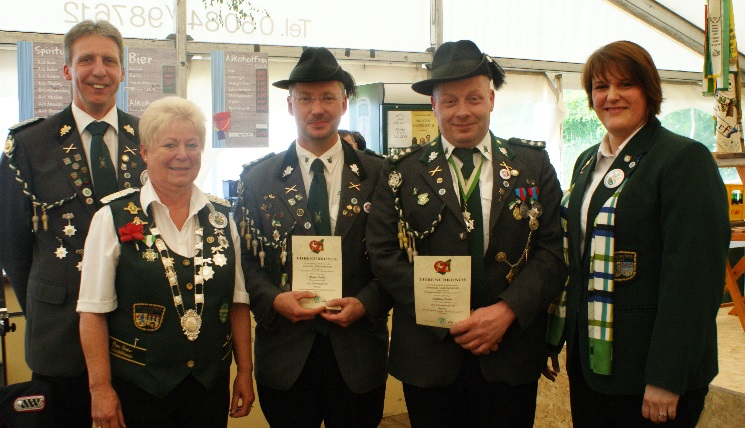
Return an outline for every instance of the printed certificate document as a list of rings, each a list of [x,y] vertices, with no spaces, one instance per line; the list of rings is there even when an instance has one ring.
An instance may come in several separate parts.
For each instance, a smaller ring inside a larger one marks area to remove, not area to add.
[[[301,300],[301,306],[308,308],[314,308],[325,306],[327,301],[342,297],[342,249],[340,236],[300,236],[294,235],[292,239],[292,250],[293,272],[292,287],[293,291],[308,291],[318,294],[315,298]],[[329,307],[329,309],[340,309],[340,307]]]
[[[414,289],[416,320],[417,324],[429,326],[449,328],[456,323],[470,316],[471,262],[470,256],[415,256],[414,261]]]

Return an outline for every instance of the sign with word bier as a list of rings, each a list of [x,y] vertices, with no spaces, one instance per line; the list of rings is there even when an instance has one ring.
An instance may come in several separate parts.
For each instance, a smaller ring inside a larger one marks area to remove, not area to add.
[[[144,48],[125,48],[125,77],[119,88],[119,96],[124,99],[118,106],[123,110],[139,117],[152,102],[165,96],[176,95],[176,51],[172,49]],[[65,79],[63,70],[65,63],[63,45],[59,43],[32,43],[30,59],[33,71],[31,86],[32,100],[24,101],[25,95],[20,103],[32,102],[33,110],[32,116],[46,117],[67,107],[72,100],[70,81]],[[21,63],[18,72],[23,72]]]
[[[140,117],[146,108],[153,102],[163,97],[176,95],[176,66],[177,62],[176,51],[172,49],[146,48],[137,48],[131,47],[126,49],[126,71],[125,80],[123,84],[126,95],[127,111],[131,114]]]

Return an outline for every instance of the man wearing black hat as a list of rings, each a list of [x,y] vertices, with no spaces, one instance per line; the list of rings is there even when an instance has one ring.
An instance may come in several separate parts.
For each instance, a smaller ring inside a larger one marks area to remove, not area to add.
[[[295,118],[298,136],[286,152],[270,156],[245,166],[239,185],[239,200],[235,214],[236,222],[241,225],[244,242],[243,264],[247,287],[256,321],[255,348],[255,377],[262,410],[272,427],[318,427],[323,420],[326,427],[376,427],[381,420],[387,375],[386,360],[388,345],[387,314],[392,304],[373,276],[365,246],[365,229],[373,192],[384,161],[368,152],[357,151],[341,141],[337,131],[342,116],[347,110],[348,96],[354,95],[355,85],[352,76],[341,68],[331,52],[324,48],[306,48],[287,80],[275,82],[274,86],[289,90],[288,111]],[[327,301],[327,307],[339,306],[341,310],[306,309],[299,302],[316,295],[306,291],[292,291],[304,285],[292,281],[292,236],[337,235],[342,240],[342,298]]]
[[[411,85],[415,91],[429,96],[441,133],[431,144],[410,147],[405,153],[392,157],[379,181],[368,226],[368,249],[376,276],[394,299],[394,315],[389,364],[391,374],[402,381],[412,427],[532,427],[535,413],[537,383],[545,363],[546,312],[553,298],[559,294],[566,275],[562,252],[562,235],[559,219],[560,186],[542,142],[496,138],[489,130],[490,114],[493,109],[495,92],[504,82],[504,71],[471,41],[446,42],[434,53],[431,78]],[[416,323],[412,255],[427,256],[471,256],[471,312],[468,318],[445,328],[423,326]]]

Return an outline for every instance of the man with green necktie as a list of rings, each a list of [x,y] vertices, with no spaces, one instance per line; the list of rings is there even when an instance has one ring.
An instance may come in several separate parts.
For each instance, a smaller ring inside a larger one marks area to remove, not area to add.
[[[372,274],[366,251],[365,229],[374,189],[383,163],[379,155],[354,149],[339,138],[338,125],[356,88],[352,76],[341,68],[329,49],[310,47],[305,49],[288,79],[275,82],[273,86],[288,90],[287,106],[297,125],[297,138],[286,151],[257,161],[244,167],[240,182],[235,218],[243,236],[243,269],[255,319],[255,378],[262,411],[272,427],[321,427],[377,427],[382,417],[385,390],[388,341],[387,316],[391,304],[388,297]],[[312,236],[309,246],[313,252],[322,252],[324,237],[341,237],[342,295],[313,310],[302,306],[302,300],[317,297],[299,279],[293,278],[293,237]]]
[[[367,232],[368,246],[374,272],[394,300],[392,336],[388,371],[402,382],[412,427],[533,427],[538,379],[545,364],[546,312],[553,298],[558,294],[567,275],[562,253],[562,234],[559,219],[560,187],[543,142],[498,138],[489,131],[496,90],[503,85],[506,76],[500,66],[469,40],[441,44],[434,55],[430,78],[411,85],[414,91],[431,97],[431,103],[441,133],[433,142],[408,148],[405,153],[393,156],[378,182]],[[414,267],[417,256],[441,256],[444,261],[456,256],[470,256],[470,316],[450,326],[436,327],[417,324]]]
[[[81,348],[76,309],[84,245],[90,222],[104,196],[121,189],[141,186],[141,176],[145,167],[139,153],[138,119],[116,108],[116,94],[124,75],[124,46],[120,31],[108,22],[86,20],[72,27],[64,37],[65,64],[62,71],[72,85],[72,103],[60,112],[46,118],[35,118],[12,127],[0,166],[0,257],[26,317],[25,357],[34,379],[50,382],[51,388],[48,405],[59,427],[91,427],[91,406],[85,362]]]

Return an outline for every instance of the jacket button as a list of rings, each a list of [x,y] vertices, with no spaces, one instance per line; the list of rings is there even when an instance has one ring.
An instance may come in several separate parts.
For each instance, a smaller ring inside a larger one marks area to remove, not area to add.
[[[188,259],[184,259],[183,261],[183,265],[185,266],[189,266],[190,264],[190,260]]]
[[[191,361],[188,361],[186,365],[188,366],[186,367],[193,368],[195,365],[194,361],[190,360]]]
[[[186,289],[188,290],[192,290],[193,288],[193,284],[191,283],[187,283],[186,285]]]

